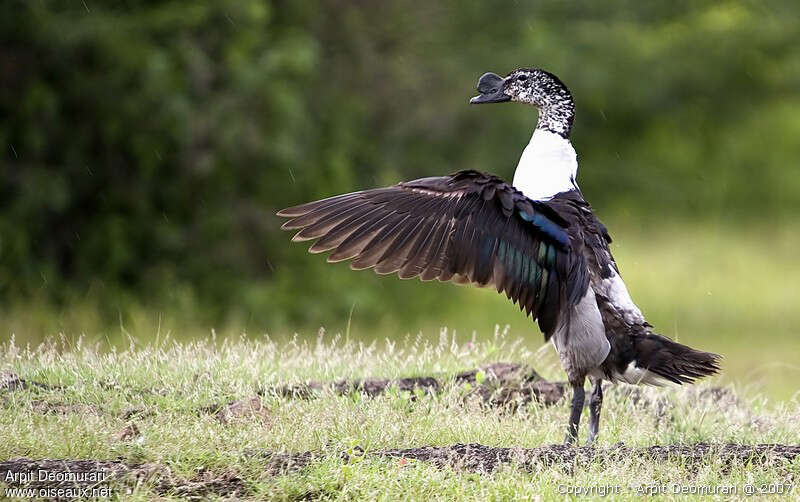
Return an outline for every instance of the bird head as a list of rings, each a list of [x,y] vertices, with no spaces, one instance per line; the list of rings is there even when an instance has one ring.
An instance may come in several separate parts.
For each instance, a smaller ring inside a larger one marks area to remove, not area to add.
[[[479,94],[469,101],[473,104],[496,103],[510,101],[515,101],[529,104],[541,109],[553,104],[572,101],[571,94],[565,85],[554,75],[544,70],[538,69],[518,69],[511,72],[504,78],[494,73],[486,73],[480,77],[477,87]]]
[[[513,71],[504,78],[492,73],[486,73],[480,77],[477,88],[479,95],[472,98],[469,103],[477,104],[515,101],[535,106],[539,111],[539,119],[536,128],[553,132],[565,138],[569,136],[575,113],[574,103],[567,87],[554,75],[544,70],[538,69],[519,69]]]

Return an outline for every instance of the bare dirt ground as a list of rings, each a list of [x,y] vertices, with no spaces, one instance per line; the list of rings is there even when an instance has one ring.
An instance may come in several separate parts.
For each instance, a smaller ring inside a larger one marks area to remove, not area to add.
[[[510,404],[523,405],[533,400],[546,405],[556,404],[563,396],[566,386],[565,382],[550,382],[543,379],[535,370],[522,364],[503,362],[497,362],[447,377],[422,376],[396,379],[371,379],[344,380],[333,382],[321,382],[313,381],[300,384],[278,386],[261,391],[262,395],[271,393],[290,398],[312,398],[319,392],[332,391],[338,394],[345,394],[355,391],[361,392],[369,396],[375,396],[395,387],[398,391],[433,393],[440,392],[444,386],[451,382],[456,385],[470,384],[473,388],[465,398],[470,399],[474,397],[479,398],[488,404],[496,406]],[[479,373],[483,378],[478,378]]]

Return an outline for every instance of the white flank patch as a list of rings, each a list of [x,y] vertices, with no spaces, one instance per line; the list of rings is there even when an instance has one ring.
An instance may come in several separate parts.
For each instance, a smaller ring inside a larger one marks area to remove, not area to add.
[[[615,373],[614,377],[619,380],[631,384],[642,384],[658,386],[661,386],[672,383],[662,377],[643,368],[635,367],[636,360],[630,362],[623,374]]]
[[[535,200],[546,200],[561,192],[571,190],[576,187],[577,165],[577,158],[576,153],[569,140],[552,132],[536,128],[529,143],[524,150],[517,166],[513,180],[513,186],[529,198]]]
[[[598,286],[599,292],[611,301],[618,311],[623,314],[624,320],[630,324],[639,324],[644,322],[645,320],[640,310],[632,300],[630,295],[624,282],[616,272],[612,270],[612,276],[602,280]]]

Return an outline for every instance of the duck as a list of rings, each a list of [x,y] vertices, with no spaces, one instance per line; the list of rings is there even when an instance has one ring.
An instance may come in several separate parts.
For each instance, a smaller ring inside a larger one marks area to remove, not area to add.
[[[655,332],[631,297],[610,248],[612,239],[577,184],[578,157],[570,139],[576,107],[569,89],[556,75],[539,68],[519,68],[502,77],[490,72],[480,76],[477,86],[478,95],[470,99],[471,104],[522,103],[538,109],[538,120],[530,140],[522,153],[511,184],[490,173],[464,169],[449,175],[429,177],[338,195],[281,210],[276,215],[288,219],[281,228],[296,232],[292,241],[314,241],[308,250],[312,253],[328,253],[327,262],[349,261],[352,270],[373,269],[376,273],[494,288],[520,307],[539,326],[545,341],[553,344],[572,391],[565,444],[576,444],[586,397],[584,386],[588,378],[590,385],[587,446],[597,439],[603,396],[603,382],[650,385],[689,384],[720,371],[719,354],[697,350]]]

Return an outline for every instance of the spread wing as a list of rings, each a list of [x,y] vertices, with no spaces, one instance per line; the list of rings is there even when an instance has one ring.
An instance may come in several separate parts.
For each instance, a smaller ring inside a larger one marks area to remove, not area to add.
[[[317,240],[308,250],[313,253],[330,252],[328,262],[352,260],[351,269],[373,268],[379,274],[396,274],[401,278],[448,281],[494,287],[516,303],[528,314],[537,319],[546,338],[554,331],[559,309],[576,304],[585,293],[589,281],[585,259],[580,251],[573,251],[573,241],[582,246],[580,239],[572,238],[568,223],[547,203],[531,200],[497,177],[474,171],[462,171],[449,176],[425,178],[385,187],[341,195],[282,210],[277,215],[290,219],[281,227],[287,230],[301,230],[294,236],[293,241]]]

